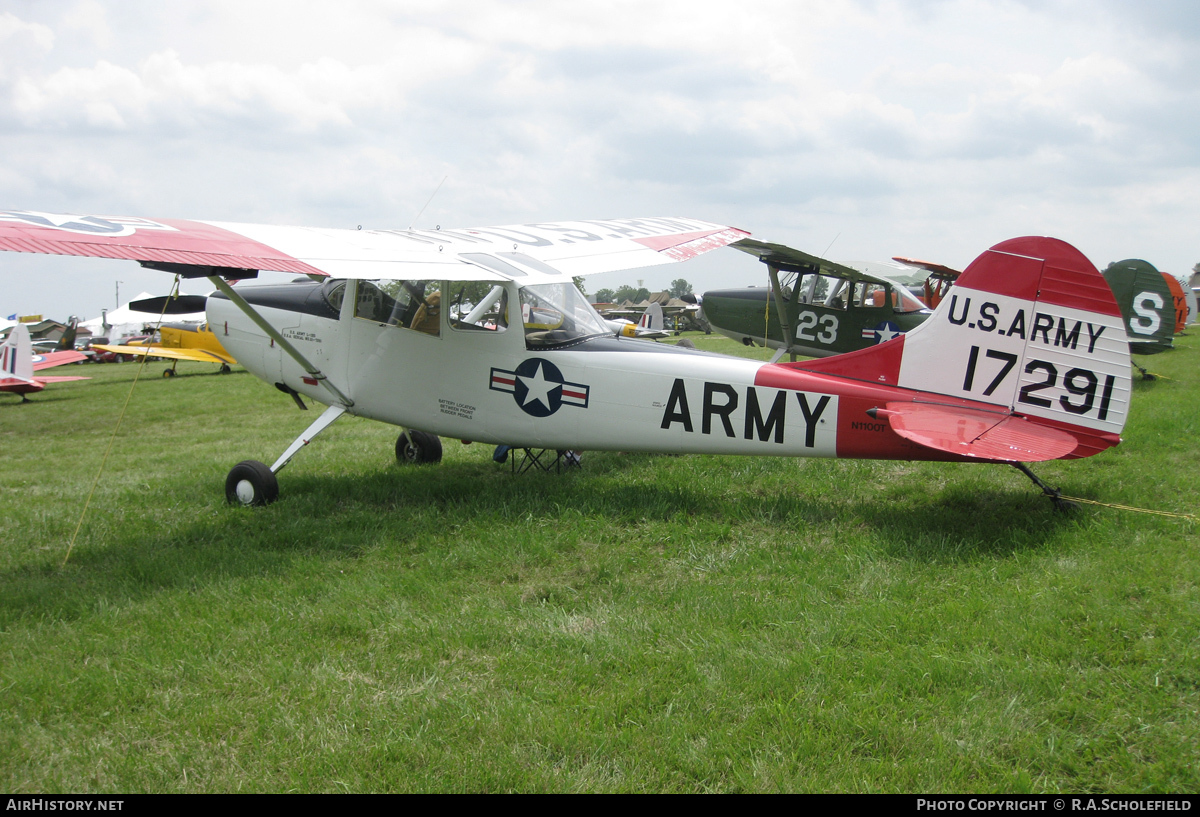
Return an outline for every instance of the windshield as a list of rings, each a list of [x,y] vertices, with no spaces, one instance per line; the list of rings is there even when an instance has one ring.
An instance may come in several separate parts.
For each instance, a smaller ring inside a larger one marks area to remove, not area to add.
[[[572,283],[558,283],[524,287],[520,289],[521,311],[528,348],[554,346],[589,337],[611,334],[610,330],[591,305]]]
[[[899,302],[895,306],[895,311],[900,312],[913,312],[927,309],[928,308],[904,287],[897,285],[893,291],[899,295]]]

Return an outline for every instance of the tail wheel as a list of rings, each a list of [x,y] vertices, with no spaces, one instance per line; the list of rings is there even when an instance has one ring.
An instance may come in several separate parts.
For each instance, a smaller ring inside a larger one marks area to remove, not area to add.
[[[229,473],[226,482],[226,498],[229,503],[246,506],[263,506],[274,502],[278,495],[278,484],[275,474],[262,462],[249,460],[238,463]]]
[[[396,445],[396,458],[402,463],[422,464],[439,462],[442,457],[442,447],[440,439],[435,435],[425,432],[409,430],[399,436]]]

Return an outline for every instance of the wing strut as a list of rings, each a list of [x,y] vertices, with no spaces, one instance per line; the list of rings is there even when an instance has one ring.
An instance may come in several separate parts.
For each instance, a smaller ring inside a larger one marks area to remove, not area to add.
[[[796,358],[795,353],[790,351],[795,338],[790,322],[787,317],[783,301],[782,291],[778,276],[779,270],[778,266],[768,262],[767,266],[771,283],[772,294],[777,312],[779,322],[783,336],[784,346],[770,362],[775,362],[781,357],[784,350],[790,352],[790,361],[795,362]],[[764,343],[768,335],[764,326]]]
[[[329,381],[326,375],[313,365],[223,279],[215,275],[209,275],[208,280],[227,297],[311,376],[332,393],[345,408],[353,406],[354,402]]]

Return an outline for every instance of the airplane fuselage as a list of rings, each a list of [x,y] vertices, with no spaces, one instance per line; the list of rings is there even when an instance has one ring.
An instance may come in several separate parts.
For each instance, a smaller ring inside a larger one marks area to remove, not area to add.
[[[946,460],[959,458],[912,444],[866,412],[891,400],[911,400],[920,392],[887,385],[851,382],[781,364],[769,364],[613,336],[584,338],[558,347],[530,347],[520,322],[507,328],[460,328],[443,313],[437,335],[354,316],[354,298],[344,297],[336,310],[322,295],[331,285],[292,284],[281,287],[239,287],[239,292],[303,354],[329,374],[332,383],[353,401],[349,413],[450,438],[535,448],[824,457],[860,457]],[[207,305],[210,324],[226,348],[253,374],[321,402],[331,403],[329,392],[260,331],[228,300],[213,296]],[[940,397],[940,401],[971,407],[974,402]],[[510,285],[509,300],[517,303],[517,286]]]

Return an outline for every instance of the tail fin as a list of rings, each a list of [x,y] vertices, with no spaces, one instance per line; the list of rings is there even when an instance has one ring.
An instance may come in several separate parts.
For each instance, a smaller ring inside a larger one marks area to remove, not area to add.
[[[1172,348],[1175,318],[1172,294],[1164,277],[1154,266],[1141,259],[1127,259],[1109,265],[1103,274],[1113,293],[1123,315],[1132,353],[1138,354],[1153,354]]]
[[[804,368],[990,405],[1045,427],[1059,429],[1074,436],[1079,444],[1069,456],[1088,456],[1117,443],[1127,417],[1131,387],[1128,341],[1119,307],[1102,275],[1076,248],[1055,238],[1023,237],[996,244],[968,266],[928,321],[900,338],[863,351],[806,364]]]
[[[654,331],[662,331],[664,328],[664,319],[662,307],[658,302],[651,302],[640,318],[638,328]]]
[[[57,350],[74,350],[78,323],[78,318],[72,315],[68,324],[59,342],[56,347]]]
[[[14,326],[5,342],[0,348],[0,366],[3,374],[27,380],[32,379],[33,375],[33,357],[32,346],[27,325],[18,323]]]

